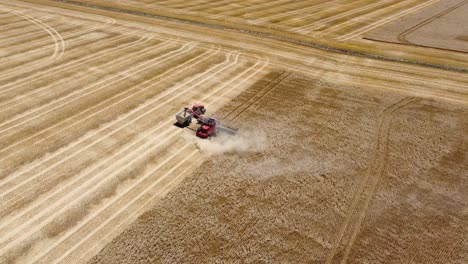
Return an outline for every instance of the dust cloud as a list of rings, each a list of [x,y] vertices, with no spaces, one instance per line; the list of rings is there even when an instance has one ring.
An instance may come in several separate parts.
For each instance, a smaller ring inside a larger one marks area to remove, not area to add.
[[[194,135],[185,135],[184,138],[190,142],[194,142],[198,149],[203,153],[209,155],[217,155],[227,153],[234,153],[247,152],[258,151],[264,148],[266,141],[266,137],[265,133],[261,132],[256,132],[255,134],[250,132],[242,132],[242,131],[235,135],[230,135],[223,133],[219,134],[215,137],[208,139],[203,139],[199,138]]]

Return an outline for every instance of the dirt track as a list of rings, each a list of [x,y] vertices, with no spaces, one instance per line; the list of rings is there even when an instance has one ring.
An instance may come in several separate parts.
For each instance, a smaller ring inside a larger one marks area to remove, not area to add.
[[[115,257],[134,262],[136,258],[162,258],[175,261],[210,261],[199,254],[207,245],[193,246],[205,232],[215,232],[220,240],[213,244],[211,260],[261,255],[265,248],[265,259],[290,261],[298,256],[279,252],[298,246],[297,240],[313,246],[299,249],[299,253],[312,249],[314,260],[331,262],[346,259],[357,262],[382,257],[381,247],[368,254],[361,249],[393,232],[385,220],[392,219],[392,223],[416,223],[407,227],[408,231],[420,234],[419,241],[429,242],[432,235],[446,237],[440,241],[439,254],[430,247],[421,250],[428,260],[456,259],[457,255],[445,250],[444,243],[454,243],[449,249],[467,249],[466,243],[458,237],[466,228],[466,176],[466,123],[468,96],[468,78],[460,73],[332,53],[250,35],[110,12],[44,1],[42,5],[10,0],[0,4],[0,61],[0,262],[37,263],[87,262],[156,202],[157,206],[93,260],[116,261]],[[175,111],[196,101],[206,104],[210,112],[245,131],[254,130],[258,135],[244,135],[227,148],[242,152],[208,157],[211,152],[224,146],[202,142],[194,144],[192,131],[172,126]],[[418,205],[438,201],[435,211],[452,206],[438,220],[452,227],[435,234],[420,231],[419,220],[433,217],[432,208]],[[412,247],[420,249],[419,244],[393,238],[397,252]],[[418,188],[407,189],[398,187],[403,177]],[[165,200],[159,199],[190,175],[188,179]],[[138,240],[148,235],[149,248],[142,248]],[[400,205],[385,198],[410,197]],[[452,175],[455,185],[444,181],[444,175]],[[208,228],[219,217],[223,218],[221,225]],[[176,244],[168,243],[170,236],[177,237]],[[282,244],[280,248],[267,246],[274,242]],[[253,251],[241,248],[245,241]],[[161,249],[175,250],[165,256]],[[253,221],[250,227],[244,223],[249,217]],[[279,243],[291,235],[291,242]],[[279,164],[295,164],[293,169]],[[187,225],[180,230],[180,219]],[[374,225],[385,234],[374,232]],[[458,254],[459,259],[466,260],[466,255]],[[272,233],[273,240],[262,234]],[[232,251],[220,250],[227,245]],[[272,217],[283,214],[283,220]],[[127,246],[136,249],[120,251]],[[428,175],[421,183],[420,175]],[[207,217],[198,219],[202,212]]]

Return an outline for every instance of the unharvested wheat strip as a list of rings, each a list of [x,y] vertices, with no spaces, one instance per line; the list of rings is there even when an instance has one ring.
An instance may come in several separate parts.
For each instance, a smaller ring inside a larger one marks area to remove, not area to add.
[[[72,258],[75,262],[78,260],[82,260],[86,261],[96,254],[109,242],[120,233],[116,230],[123,230],[123,228],[136,220],[138,216],[142,215],[156,199],[162,195],[164,195],[168,188],[176,183],[181,181],[188,173],[190,171],[197,167],[197,164],[201,164],[203,162],[203,158],[199,156],[196,159],[192,159],[187,162],[191,162],[191,166],[187,166],[185,170],[184,170],[176,176],[167,184],[161,190],[151,194],[145,193],[151,196],[136,210],[129,215],[127,213],[123,220],[117,225],[109,225],[112,226],[111,230],[107,232],[97,241],[91,246],[83,249],[84,253],[78,253],[78,248],[83,248],[82,245],[68,254],[64,254],[58,259],[54,262],[63,262],[64,259],[68,259],[71,254],[75,255],[80,254],[79,257]],[[147,189],[153,190],[159,182],[155,182]],[[99,228],[97,232],[103,232],[102,229],[104,228]],[[112,221],[108,221],[109,223]]]
[[[108,205],[103,208],[99,211],[88,217],[87,216],[87,220],[80,222],[80,224],[72,229],[72,230],[68,232],[68,235],[58,241],[53,245],[52,249],[57,246],[59,245],[66,239],[78,230],[88,222],[92,220],[95,216],[99,214],[113,203],[112,201],[111,203],[107,203]],[[237,80],[244,75],[253,69],[257,67],[260,63],[261,62],[256,62],[255,64],[248,69],[243,71],[242,73],[227,83],[225,83],[219,88],[215,91],[209,94],[205,95],[201,100],[205,100],[209,98],[213,98],[213,94],[218,91],[229,85],[233,82]],[[243,79],[242,80],[241,82],[224,93],[225,94],[241,85],[262,70],[263,70],[267,63],[264,63],[262,66],[257,69],[247,77]],[[35,261],[43,256],[45,256],[50,250],[41,255],[33,260]],[[143,177],[148,177],[148,174]]]
[[[0,87],[0,94],[7,92],[10,90],[15,90],[14,88],[17,88],[21,87],[57,74],[93,61],[97,59],[102,55],[106,55],[106,52],[110,52],[111,55],[118,51],[138,44],[148,37],[141,37],[138,39],[131,42],[125,43],[121,45],[117,45],[121,41],[126,39],[130,39],[134,38],[123,35],[117,37],[111,42],[104,43],[103,46],[95,44],[95,48],[106,48],[110,45],[116,45],[110,49],[104,49],[92,54],[87,55],[78,59],[73,59],[66,63],[58,63],[57,65],[49,67],[42,71],[36,71],[28,76],[6,84]],[[13,88],[7,89],[9,87],[15,87]]]
[[[384,0],[372,4],[364,5],[363,7],[359,8],[355,8],[350,10],[330,17],[323,19],[317,21],[311,24],[296,28],[293,31],[300,33],[309,33],[310,31],[314,31],[326,26],[327,24],[328,23],[346,17],[362,12],[372,9],[385,4],[388,3],[395,1],[396,0]]]
[[[152,112],[167,104],[168,103],[158,104],[158,107],[147,110],[136,118],[131,119],[122,125],[111,131],[107,134],[100,137],[97,141],[93,141],[86,146],[80,147],[79,152],[75,152],[72,156],[67,156],[67,159],[59,161],[53,165],[46,167],[46,170],[39,174],[43,174],[64,163],[68,160],[72,160],[74,156],[100,143],[100,142],[104,142],[108,138],[115,135],[115,134],[138,121]],[[116,119],[119,121],[125,120],[141,110],[145,109],[145,107],[153,105],[166,96],[159,96],[142,105],[128,113],[122,118]],[[196,84],[197,85],[201,83],[213,75],[212,73],[207,77],[203,76],[204,75],[195,77],[195,80],[199,78],[204,77],[203,79],[198,81]],[[184,90],[164,101],[177,99],[180,94],[185,94],[188,92]],[[189,80],[183,84],[177,86],[172,89],[170,89],[175,91],[180,88],[182,88],[186,85],[193,80]],[[225,66],[219,70],[219,69],[214,73],[219,72],[236,63],[230,63]],[[93,165],[91,168],[97,168],[102,166],[102,162]],[[47,174],[46,179],[42,179],[41,182],[45,181],[48,178],[54,175]],[[217,66],[209,70],[205,74],[211,73],[211,71],[219,67]],[[15,198],[17,198],[23,194],[21,193],[15,193]],[[92,135],[96,135],[105,129],[101,129]],[[166,92],[166,95],[171,95],[171,92]],[[104,160],[103,162],[105,162],[113,157],[108,157],[110,158]],[[157,131],[165,127],[158,127]],[[28,183],[33,179],[27,179]],[[40,175],[36,174],[34,177],[38,177]],[[131,149],[135,146],[131,145]],[[223,63],[218,65],[222,66]],[[115,121],[110,124],[116,123]],[[14,187],[17,188],[18,184]],[[27,192],[28,190],[23,191]],[[106,127],[110,127],[109,125]]]
[[[0,110],[5,112],[10,109],[17,109],[17,106],[21,104],[25,104],[38,98],[37,95],[46,95],[50,93],[55,95],[56,91],[51,88],[58,87],[56,86],[63,84],[69,85],[76,82],[85,81],[87,77],[94,76],[86,71],[79,71],[77,74],[63,78],[55,82],[51,82],[49,85],[28,91],[21,91],[21,95],[17,94],[18,87],[12,88],[8,90],[1,91],[0,95],[9,91],[13,91],[13,98],[3,98],[2,103],[0,103]],[[147,38],[143,38],[135,43],[126,44],[121,47],[117,46],[109,50],[101,50],[100,52],[89,55],[88,58],[84,57],[85,61],[68,67],[65,67],[60,71],[50,74],[52,75],[70,69],[74,69],[83,64],[102,59],[105,56],[115,56],[116,53],[122,52],[136,47],[145,43],[150,40]],[[129,54],[130,55],[120,57],[116,60],[102,63],[101,65],[97,64],[96,67],[103,67],[119,65],[125,62],[129,58],[137,58],[138,54],[145,53],[150,49],[154,49],[156,47],[149,47],[137,52]],[[114,40],[125,38],[123,35]],[[46,93],[39,94],[44,91]],[[39,80],[43,78],[38,78]]]
[[[325,6],[325,2],[321,4],[316,4],[303,8],[295,8],[295,4],[288,5],[288,7],[293,7],[286,11],[282,12],[269,12],[269,15],[265,16],[261,16],[257,18],[254,19],[255,23],[255,24],[262,23],[276,19],[298,14],[303,14],[311,12],[318,10],[322,7]],[[335,0],[326,3],[328,7],[329,6],[336,2],[340,2],[344,0]]]
[[[127,168],[129,168],[138,161],[138,157],[144,157],[153,151],[154,151],[154,147],[151,146],[151,142],[149,142],[144,138],[139,140],[144,144],[138,147],[139,148],[134,149],[125,156],[121,158],[122,159],[113,165],[120,169],[112,169],[112,167],[108,167],[108,170],[112,172],[111,174],[107,173],[107,170],[98,172],[98,175],[102,175],[106,177],[101,177],[105,180],[111,179],[115,175],[116,175]],[[48,214],[47,216],[50,220],[55,215],[57,215],[68,207],[75,203],[86,196],[86,193],[91,193],[95,190],[97,190],[100,186],[104,186],[106,183],[101,181],[100,183],[93,183],[92,186],[88,186],[81,191],[80,190],[76,190],[77,193],[79,193],[79,197],[75,197],[71,202],[65,203],[66,205],[65,209],[60,209],[60,211],[54,209],[52,215]],[[246,73],[250,71],[258,65],[258,61],[256,64],[245,70],[240,74],[235,77],[224,85],[204,97],[212,96],[216,92],[223,89],[227,85],[238,79]],[[9,233],[2,237],[1,241],[7,240],[15,234]],[[147,133],[150,134],[155,133],[162,130],[159,127]],[[178,95],[171,97],[171,101],[175,99],[179,98]],[[202,83],[203,80],[201,80],[197,85]],[[46,225],[43,222],[41,225],[42,226]],[[170,130],[171,126],[165,131]],[[130,158],[133,154],[134,157],[130,159]],[[130,163],[126,162],[131,159]],[[45,212],[42,213],[46,216]],[[36,220],[34,218],[30,220]],[[14,229],[18,231],[18,228]],[[194,84],[191,89],[195,86]],[[258,71],[254,72],[257,73]]]
[[[181,84],[175,87],[166,91],[157,97],[156,97],[126,114],[100,128],[96,133],[103,131],[115,124],[121,121],[126,119],[145,107],[155,104],[157,101],[174,92],[179,88],[183,87]],[[81,148],[80,151],[84,150],[95,145],[109,137],[128,126],[134,123],[149,113],[149,112],[144,113],[146,114],[140,116],[140,117],[131,119],[130,122],[121,127],[116,130],[110,131],[113,133],[107,134],[105,137],[97,139],[99,140],[91,143],[93,144]],[[219,67],[227,63],[227,65],[221,69],[221,71],[227,67],[235,64],[236,60],[232,63],[229,58],[226,61],[215,66],[207,70],[205,74],[211,73],[210,75],[202,80],[203,81],[207,79],[215,74],[220,71],[218,68]],[[32,168],[28,168],[31,170],[39,166],[43,163],[49,160],[62,154],[68,148],[66,148],[53,155],[48,156],[47,160],[43,161],[31,169]],[[67,147],[71,148],[80,144],[91,137],[89,134],[88,135],[73,143],[73,144]],[[66,161],[67,160],[60,160],[59,164],[49,165],[46,172]],[[161,82],[169,78],[178,73],[178,71],[166,76],[162,80],[158,81]],[[198,56],[192,60],[188,62],[196,61],[195,65],[203,61],[203,59],[198,61]],[[187,91],[185,90],[175,94],[178,96]],[[151,83],[153,84],[145,89],[148,89],[157,84],[158,83]],[[186,84],[193,81],[193,79],[189,79],[189,80],[185,82]],[[75,155],[69,156],[69,160],[79,153],[75,153]],[[182,68],[183,64],[175,68]],[[2,181],[2,185],[4,185],[6,181]],[[158,104],[161,106],[166,104]],[[98,112],[106,110],[102,109]],[[211,56],[207,56],[206,59],[207,59]],[[217,70],[213,73],[212,72],[213,70]],[[200,78],[198,76],[197,75],[196,79]],[[127,99],[125,97],[122,101]],[[20,173],[23,174],[28,171]],[[150,110],[153,111],[154,107]],[[203,75],[200,77],[204,77]],[[148,83],[151,81],[150,79]],[[19,172],[20,170],[16,171]],[[18,176],[19,175],[15,173]]]
[[[63,39],[61,35],[54,29],[48,25],[33,17],[29,16],[17,11],[7,9],[8,12],[11,12],[28,20],[44,29],[54,40],[55,44],[55,49],[53,54],[50,59],[50,60],[54,60],[60,58],[63,54],[65,50],[65,44]]]
[[[339,30],[350,25],[358,23],[365,23],[365,22],[370,20],[375,19],[376,16],[384,17],[386,13],[392,12],[394,11],[390,11],[390,8],[395,9],[401,8],[402,6],[406,6],[412,3],[419,1],[420,0],[413,0],[412,2],[410,1],[398,2],[394,3],[389,7],[384,8],[371,11],[361,16],[336,24],[317,34],[319,37],[325,34],[328,34]]]
[[[381,26],[401,17],[408,15],[433,4],[440,1],[441,0],[432,0],[419,4],[419,5],[409,9],[400,12],[391,16],[383,18],[383,19],[361,28],[347,34],[339,37],[338,40],[343,41],[350,39],[376,28]]]
[[[139,67],[123,71],[118,73],[119,78],[115,79],[115,76],[105,79],[86,87],[82,90],[76,91],[64,97],[35,109],[35,110],[18,115],[8,121],[3,122],[0,127],[7,127],[0,130],[0,133],[3,134],[8,131],[30,121],[60,108],[86,96],[108,87],[117,82],[126,79],[132,74],[136,74],[156,65],[166,61],[174,57],[189,51],[193,48],[193,44],[189,43],[176,50],[168,53],[161,56],[142,63]],[[18,122],[18,119],[29,116],[34,114],[34,116]],[[36,113],[40,111],[45,109],[45,112]],[[94,86],[99,88],[93,90]],[[76,95],[79,95],[73,99],[72,97]],[[6,125],[13,123],[13,125],[8,126]],[[48,109],[49,105],[53,108]],[[58,102],[63,102],[63,103],[58,104]],[[67,99],[72,98],[71,101]],[[121,75],[125,75],[122,78]]]

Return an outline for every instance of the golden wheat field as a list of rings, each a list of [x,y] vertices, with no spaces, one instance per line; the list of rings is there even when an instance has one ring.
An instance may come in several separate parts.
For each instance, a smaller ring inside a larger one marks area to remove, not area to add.
[[[0,263],[401,263],[468,263],[468,63],[465,11],[468,1],[380,0],[293,1],[285,0],[160,1],[138,0],[23,1],[15,0],[0,2],[0,232]],[[176,112],[197,102],[207,106],[207,114],[240,131],[234,136],[221,135],[205,140],[195,137],[197,123],[185,128],[174,126]]]

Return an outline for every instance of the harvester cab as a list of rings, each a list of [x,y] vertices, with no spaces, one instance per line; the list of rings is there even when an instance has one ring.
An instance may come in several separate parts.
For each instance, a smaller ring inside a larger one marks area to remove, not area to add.
[[[216,136],[218,132],[226,133],[231,135],[235,135],[238,130],[230,127],[222,126],[220,122],[213,118],[205,118],[201,115],[205,114],[206,110],[204,106],[199,104],[195,104],[190,108],[186,107],[182,110],[176,114],[177,126],[182,127],[186,127],[191,125],[192,119],[196,119],[201,126],[196,130],[196,135],[201,138],[209,138],[213,136]]]
[[[208,138],[212,136],[216,136],[216,135],[218,128],[218,121],[212,118],[205,118],[202,123],[200,127],[197,130],[196,135],[201,138]]]

